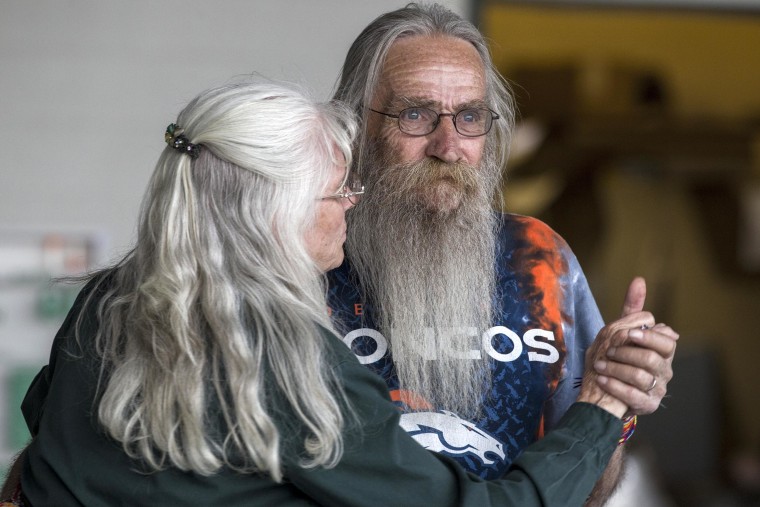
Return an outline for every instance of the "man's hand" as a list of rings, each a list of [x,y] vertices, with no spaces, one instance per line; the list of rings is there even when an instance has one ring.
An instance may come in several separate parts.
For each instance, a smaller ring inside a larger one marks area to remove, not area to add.
[[[615,365],[614,372],[621,372],[621,378],[612,379],[608,375],[613,375],[608,354],[610,350],[616,350],[621,348],[630,340],[629,334],[633,331],[640,331],[642,327],[651,327],[654,323],[654,318],[650,313],[642,311],[646,295],[646,289],[643,279],[638,278],[633,280],[628,290],[624,303],[623,314],[621,318],[604,326],[599,332],[596,338],[586,353],[584,376],[578,400],[596,404],[618,417],[623,417],[629,410],[629,399],[619,393],[620,389],[616,390],[605,389],[615,382],[622,383],[629,378],[623,374],[631,375],[631,371],[626,369],[627,365]],[[600,376],[600,372],[605,375]]]
[[[594,403],[617,416],[652,413],[658,406],[666,392],[666,385],[672,377],[672,361],[678,336],[671,328],[663,324],[656,324],[651,313],[643,311],[646,294],[646,285],[643,278],[635,278],[629,286],[624,303],[621,318],[603,327],[586,354],[586,364],[583,382],[578,400]],[[598,507],[604,505],[618,484],[622,467],[622,446],[618,446],[605,472],[597,483],[584,507]]]
[[[665,324],[656,324],[652,315],[642,310],[646,296],[646,285],[643,278],[635,278],[628,288],[621,318],[602,329],[594,342],[606,342],[596,347],[592,346],[587,353],[587,375],[591,366],[598,374],[596,381],[603,390],[628,406],[628,415],[639,415],[652,413],[658,408],[667,391],[667,384],[673,377],[672,363],[679,335]]]

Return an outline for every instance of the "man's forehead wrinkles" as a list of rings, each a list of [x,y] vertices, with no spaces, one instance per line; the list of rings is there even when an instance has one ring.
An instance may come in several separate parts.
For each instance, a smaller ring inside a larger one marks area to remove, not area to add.
[[[389,99],[389,106],[406,107],[433,107],[440,104],[440,102],[429,97],[425,97],[420,95],[415,95],[411,96],[407,95],[392,95]]]
[[[441,112],[445,109],[443,103],[439,100],[419,95],[412,96],[404,95],[392,95],[387,102],[387,107],[402,109],[412,107],[425,107]],[[457,103],[453,107],[453,111],[459,111],[463,109],[474,108],[484,108],[489,107],[484,99],[473,99]]]

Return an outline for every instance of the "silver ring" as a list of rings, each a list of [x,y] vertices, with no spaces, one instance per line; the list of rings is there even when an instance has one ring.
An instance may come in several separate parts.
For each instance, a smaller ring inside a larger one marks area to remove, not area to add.
[[[653,381],[651,385],[647,390],[646,388],[646,392],[650,392],[651,391],[656,387],[657,381],[656,377],[653,377]]]

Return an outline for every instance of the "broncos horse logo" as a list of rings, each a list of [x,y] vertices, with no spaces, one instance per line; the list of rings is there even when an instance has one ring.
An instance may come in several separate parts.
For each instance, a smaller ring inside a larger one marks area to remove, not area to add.
[[[477,456],[486,465],[490,465],[498,461],[505,461],[506,456],[501,442],[477,427],[471,422],[463,419],[454,413],[444,410],[433,412],[420,412],[402,413],[399,425],[416,440],[420,445],[429,450],[451,456],[459,456],[470,455]]]

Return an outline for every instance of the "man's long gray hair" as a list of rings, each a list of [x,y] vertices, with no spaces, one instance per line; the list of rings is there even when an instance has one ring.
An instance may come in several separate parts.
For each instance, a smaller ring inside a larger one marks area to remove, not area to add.
[[[305,248],[304,233],[314,222],[318,195],[324,194],[333,165],[351,159],[350,149],[356,128],[352,112],[343,106],[316,103],[292,86],[260,81],[222,86],[200,94],[180,113],[177,122],[190,142],[202,146],[197,159],[167,147],[158,162],[143,201],[136,246],[117,266],[108,269],[114,280],[98,307],[100,323],[96,343],[103,360],[103,390],[98,418],[111,436],[121,442],[126,452],[157,469],[168,466],[210,475],[225,466],[241,471],[257,470],[282,480],[281,450],[285,437],[273,422],[273,398],[281,398],[306,430],[304,465],[334,465],[341,455],[345,407],[341,389],[325,361],[325,341],[331,338],[322,276]],[[212,400],[221,415],[208,412]]]
[[[400,38],[418,35],[429,36],[447,36],[461,39],[473,45],[480,56],[486,72],[486,103],[502,117],[494,123],[492,130],[488,135],[486,154],[492,159],[487,162],[493,164],[500,170],[506,164],[515,118],[515,107],[509,85],[493,64],[487,44],[482,34],[473,24],[439,4],[421,4],[411,3],[405,7],[379,16],[362,31],[348,51],[334,95],[335,99],[345,102],[363,119],[366,115],[376,90],[387,54],[394,42]],[[362,128],[356,146],[359,151],[354,158],[357,170],[363,177],[361,151],[366,148],[366,128]]]
[[[483,37],[473,25],[442,6],[410,4],[406,7],[380,16],[361,33],[349,50],[334,97],[345,101],[363,118],[375,94],[389,49],[397,39],[412,36],[449,36],[472,43],[482,59],[486,74],[486,103],[501,116],[488,135],[480,167],[429,160],[400,165],[383,139],[370,138],[364,125],[354,151],[355,167],[368,189],[363,202],[348,214],[347,255],[359,277],[364,294],[374,308],[379,329],[388,337],[401,389],[410,391],[438,407],[474,416],[488,383],[489,371],[480,338],[491,324],[491,306],[495,288],[494,262],[496,222],[491,207],[492,199],[499,188],[514,122],[514,107],[508,85],[495,68]],[[432,212],[419,204],[420,189],[431,188],[437,178],[445,178],[463,190],[461,205],[452,212]]]

